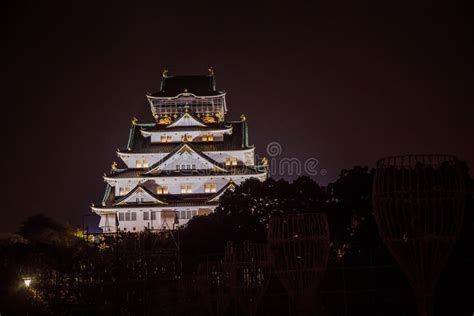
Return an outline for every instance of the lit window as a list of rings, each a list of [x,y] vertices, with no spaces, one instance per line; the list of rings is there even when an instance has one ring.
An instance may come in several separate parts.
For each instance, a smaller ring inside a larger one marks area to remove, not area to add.
[[[168,187],[166,186],[161,186],[157,187],[157,194],[168,194]]]
[[[160,136],[160,141],[163,143],[167,143],[168,141],[168,143],[172,141],[172,137],[170,136]]]
[[[236,166],[237,164],[237,158],[233,157],[228,157],[230,158],[226,158],[225,163],[226,166]]]
[[[207,141],[212,141],[214,140],[213,135],[206,135],[202,136],[202,141],[206,142]]]
[[[208,183],[204,185],[204,189],[205,193],[212,193],[216,192],[216,184],[215,184]]]
[[[145,211],[147,212],[143,212],[143,220],[149,220],[149,212]]]
[[[129,193],[130,191],[130,187],[120,187],[119,190],[119,195],[125,195]]]
[[[192,193],[192,186],[187,184],[185,185],[181,185],[181,193]]]
[[[149,163],[148,160],[143,160],[143,168],[148,168],[149,167]]]
[[[142,168],[142,161],[140,160],[136,160],[136,168]]]

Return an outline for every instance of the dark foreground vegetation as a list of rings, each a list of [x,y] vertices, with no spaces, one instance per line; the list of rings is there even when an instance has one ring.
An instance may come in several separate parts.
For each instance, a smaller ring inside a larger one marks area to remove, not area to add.
[[[324,212],[327,216],[331,232],[330,255],[327,271],[318,295],[314,295],[320,315],[417,315],[416,306],[409,283],[380,240],[373,215],[371,197],[374,171],[361,167],[341,171],[339,179],[326,187],[321,187],[308,177],[301,177],[290,183],[284,180],[248,181],[222,197],[217,211],[212,215],[192,219],[186,228],[158,235],[150,233],[103,236],[86,235],[82,230],[67,228],[42,215],[33,216],[25,221],[17,234],[4,235],[0,241],[0,315],[28,314],[49,315],[97,315],[101,314],[130,315],[208,315],[216,312],[215,305],[225,306],[218,312],[227,315],[244,315],[230,292],[227,302],[223,291],[214,301],[209,295],[209,284],[203,282],[203,272],[210,263],[223,262],[226,246],[245,242],[266,243],[268,221],[274,214],[291,213]],[[472,284],[474,260],[473,182],[465,166],[464,172],[468,195],[462,234],[437,285],[435,315],[472,315],[474,308]],[[275,276],[271,274],[269,283],[257,310],[258,315],[290,315],[295,313],[284,288]],[[32,280],[30,285],[26,286],[25,280]]]

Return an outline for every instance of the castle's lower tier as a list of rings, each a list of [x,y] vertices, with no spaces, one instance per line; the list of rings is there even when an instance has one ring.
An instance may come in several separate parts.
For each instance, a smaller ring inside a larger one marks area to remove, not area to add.
[[[93,211],[100,216],[99,226],[104,233],[129,232],[142,232],[148,230],[157,232],[176,229],[187,224],[190,219],[197,215],[207,215],[214,211],[217,205],[191,205],[171,207],[170,206],[162,207],[155,207],[144,204],[131,208],[116,208],[112,209],[98,208],[93,208]]]

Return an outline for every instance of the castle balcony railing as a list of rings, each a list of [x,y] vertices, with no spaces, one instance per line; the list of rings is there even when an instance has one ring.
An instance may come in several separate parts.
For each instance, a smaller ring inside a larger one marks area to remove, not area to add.
[[[177,114],[188,112],[199,114],[209,114],[218,113],[225,114],[227,111],[225,95],[218,95],[220,96],[209,97],[205,97],[183,96],[175,98],[155,98],[149,97],[148,99],[150,103],[152,112],[154,116],[159,116]]]

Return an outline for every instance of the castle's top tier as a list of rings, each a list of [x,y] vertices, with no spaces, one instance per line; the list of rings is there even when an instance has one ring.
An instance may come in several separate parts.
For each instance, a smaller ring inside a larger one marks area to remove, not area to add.
[[[227,111],[225,99],[225,92],[216,90],[216,85],[214,73],[211,68],[208,75],[186,76],[169,76],[166,70],[163,73],[160,89],[157,93],[147,94],[147,98],[150,104],[153,115],[157,121],[169,118],[171,119],[176,117],[183,113],[188,112],[192,113],[198,116],[214,116],[216,121],[224,121],[224,115]]]

